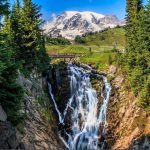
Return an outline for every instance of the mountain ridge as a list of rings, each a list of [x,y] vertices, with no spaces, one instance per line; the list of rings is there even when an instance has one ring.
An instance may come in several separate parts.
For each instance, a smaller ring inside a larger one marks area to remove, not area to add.
[[[78,35],[80,36],[86,33],[99,31],[103,30],[107,28],[113,28],[117,26],[123,26],[124,24],[124,22],[119,20],[115,15],[105,15],[94,12],[88,11],[82,11],[84,12],[76,11],[66,11],[61,14],[53,18],[53,20],[49,21],[43,26],[44,32],[46,35],[54,37],[62,36],[68,39],[73,39]]]

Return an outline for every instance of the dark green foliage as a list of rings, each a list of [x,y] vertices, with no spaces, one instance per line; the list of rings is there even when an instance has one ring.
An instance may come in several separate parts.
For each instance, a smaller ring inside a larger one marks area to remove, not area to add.
[[[118,51],[116,47],[118,46],[113,46],[112,52],[117,52]]]
[[[144,105],[144,108],[148,108],[149,109],[148,105],[149,107],[150,105],[150,76],[149,76],[145,83],[145,84],[142,90],[141,91],[140,99],[140,103],[143,107]]]
[[[84,38],[85,37],[76,36],[75,38],[75,42],[78,44],[84,44],[86,42]]]
[[[149,95],[150,87],[150,82],[149,78],[150,74],[150,27],[150,1],[148,1],[148,4],[145,9],[142,5],[142,1],[140,0],[127,0],[127,4],[126,31],[126,53],[119,56],[119,60],[121,65],[126,65],[128,69],[130,80],[131,85],[135,95],[139,97],[139,102],[144,108],[148,108],[150,105],[150,93]]]
[[[46,71],[44,70],[48,68],[49,62],[49,58],[46,52],[45,48],[45,44],[42,31],[41,28],[40,28],[43,22],[41,19],[40,7],[32,2],[31,0],[24,0],[23,6],[21,9],[18,1],[15,5],[14,5],[11,17],[11,27],[13,36],[13,42],[15,54],[16,55],[15,60],[20,63],[21,63],[22,67],[22,71],[27,75],[29,75],[32,71],[36,71],[40,73]]]
[[[0,0],[0,20],[1,21],[2,16],[5,14],[5,15],[9,13],[8,6],[9,8],[9,4],[7,0]],[[0,26],[1,26],[1,22],[0,22]]]
[[[38,57],[37,61],[37,65],[38,71],[42,73],[43,76],[46,76],[48,67],[49,67],[49,63],[50,59],[47,53],[46,54],[45,41],[43,36],[41,36],[40,42],[42,43],[39,43],[39,49],[37,53],[37,59]]]
[[[109,55],[108,58],[108,65],[111,65],[113,63],[111,55]]]
[[[89,47],[89,55],[92,55],[92,49],[93,48]]]
[[[46,43],[52,45],[71,45],[71,42],[69,40],[62,37],[55,38],[45,37],[46,39]]]
[[[20,114],[21,104],[23,95],[23,91],[21,87],[16,83],[17,75],[18,77],[17,70],[18,68],[14,61],[13,53],[12,48],[10,43],[11,39],[10,30],[10,21],[8,15],[8,13],[5,17],[5,20],[3,26],[0,31],[0,104],[2,105],[8,116],[8,119],[13,122],[11,123],[17,124],[21,117]]]
[[[20,5],[19,0],[16,1],[12,8],[12,12],[8,13],[8,5],[7,1],[3,0],[4,1],[0,1],[0,19],[4,16],[4,20],[0,28],[0,103],[6,112],[8,116],[8,118],[12,123],[16,125],[22,118],[20,110],[23,102],[23,89],[17,83],[18,74],[19,70],[26,72],[28,76],[33,72],[41,74],[42,73],[46,74],[45,71],[47,70],[49,63],[49,58],[46,52],[44,38],[42,34],[42,31],[40,27],[43,21],[41,20],[40,7],[35,4],[33,4],[31,0],[24,0],[23,9]]]

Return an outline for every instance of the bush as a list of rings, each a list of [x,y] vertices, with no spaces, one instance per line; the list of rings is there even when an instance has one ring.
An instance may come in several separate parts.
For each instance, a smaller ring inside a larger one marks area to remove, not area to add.
[[[68,39],[62,38],[64,37],[52,38],[46,37],[46,43],[52,45],[71,45],[71,43]]]
[[[149,79],[148,79],[146,84],[145,82],[145,85],[143,89],[141,90],[140,95],[140,102],[139,100],[140,105],[144,107],[145,108],[149,109],[150,111],[150,76]]]
[[[0,98],[0,103],[6,112],[8,117],[8,121],[9,120],[15,125],[19,123],[23,118],[23,116],[21,116],[20,110],[22,109],[21,107],[23,96],[23,89],[18,84],[14,82],[14,83],[9,82],[5,82],[5,84],[1,85]]]
[[[75,42],[78,44],[85,44],[86,42],[85,38],[78,36],[75,37]]]

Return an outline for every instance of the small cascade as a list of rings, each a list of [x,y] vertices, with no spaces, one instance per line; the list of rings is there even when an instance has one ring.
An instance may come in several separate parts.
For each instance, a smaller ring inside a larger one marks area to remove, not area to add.
[[[48,90],[54,105],[56,111],[58,115],[59,121],[60,123],[64,123],[63,122],[62,116],[57,106],[54,96],[52,92],[52,88],[50,83],[48,81]]]
[[[98,102],[99,102],[96,91],[92,86],[90,79],[90,75],[91,73],[90,69],[85,70],[81,67],[79,67],[75,65],[70,64],[69,63],[68,68],[70,83],[70,87],[71,95],[69,99],[63,114],[62,115],[58,109],[58,108],[53,95],[50,83],[48,83],[49,88],[49,92],[53,101],[54,105],[59,117],[59,122],[64,125],[64,127],[60,129],[59,134],[62,140],[68,148],[70,150],[99,150],[99,149],[103,150],[104,148],[104,143],[99,144],[99,135],[105,137],[107,124],[106,117],[107,107],[108,105],[111,88],[109,83],[108,82],[106,77],[98,74],[96,74],[97,78],[102,78],[103,80],[104,85],[104,89],[101,89],[101,97],[103,97],[103,102],[100,109],[99,107],[98,109]],[[69,117],[69,130],[65,128],[65,119]]]

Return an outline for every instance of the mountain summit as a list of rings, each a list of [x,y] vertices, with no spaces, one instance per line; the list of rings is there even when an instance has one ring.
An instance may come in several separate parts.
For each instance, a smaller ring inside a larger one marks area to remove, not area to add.
[[[53,18],[54,19],[50,21],[45,24],[43,28],[44,29],[44,33],[50,36],[55,37],[61,35],[66,38],[69,39],[73,39],[78,35],[82,35],[86,33],[100,31],[109,27],[112,28],[113,28],[119,25],[122,26],[123,24],[116,16],[112,15],[104,15],[93,12],[85,11],[87,12],[71,11],[66,11],[63,13]]]

